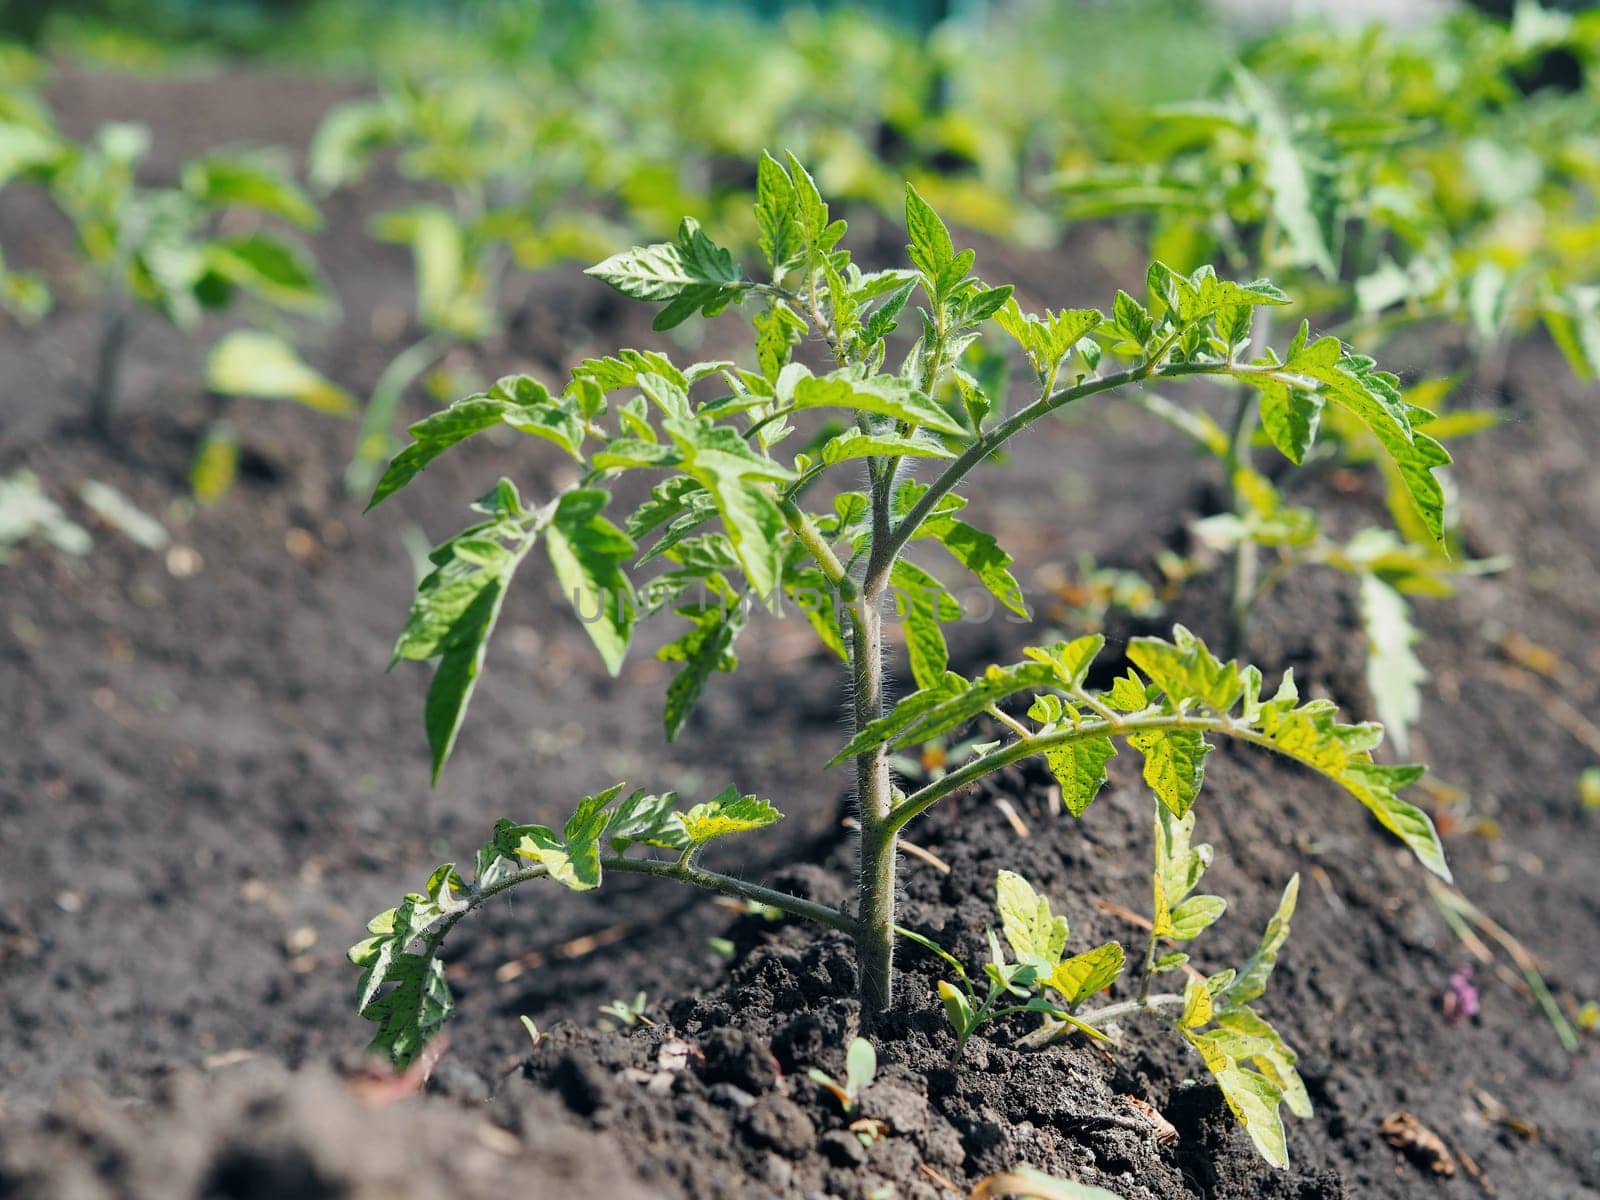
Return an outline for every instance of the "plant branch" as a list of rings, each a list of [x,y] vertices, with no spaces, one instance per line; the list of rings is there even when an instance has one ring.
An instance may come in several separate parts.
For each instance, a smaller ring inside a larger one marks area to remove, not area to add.
[[[1186,998],[1180,993],[1159,993],[1152,995],[1113,1003],[1078,1015],[1079,1020],[1096,1027],[1115,1020],[1143,1012],[1159,1012],[1173,1009],[1182,1010]]]
[[[1046,395],[1021,409],[977,439],[936,478],[911,509],[891,530],[888,539],[881,543],[875,542],[867,576],[869,585],[880,577],[885,579],[899,552],[934,509],[972,470],[1018,432],[1057,409],[1088,396],[1151,379],[1175,378],[1209,374],[1267,373],[1261,369],[1243,367],[1222,362],[1180,363],[1161,366],[1153,359],[1124,371],[1088,380]]]
[[[602,870],[644,875],[686,883],[721,894],[776,908],[791,916],[823,925],[853,937],[858,934],[858,922],[848,914],[834,908],[704,868],[674,860],[651,858],[629,858],[617,855],[600,857]],[[548,868],[536,863],[474,891],[467,898],[464,906],[454,912],[422,940],[430,953],[435,949],[458,921],[500,893],[530,881],[549,876]]]
[[[1183,729],[1223,734],[1281,752],[1280,748],[1263,734],[1228,717],[1202,716],[1185,713],[1174,714],[1151,709],[1111,719],[1084,721],[1064,729],[1034,735],[1030,740],[1012,742],[975,759],[906,797],[893,811],[888,822],[898,831],[945,796],[992,772],[1024,758],[1045,752],[1056,747],[1101,736],[1121,737],[1140,732],[1161,729]]]
[[[848,573],[812,520],[789,498],[781,496],[778,502],[788,527],[811,554],[825,575],[848,604],[858,593],[856,582]]]

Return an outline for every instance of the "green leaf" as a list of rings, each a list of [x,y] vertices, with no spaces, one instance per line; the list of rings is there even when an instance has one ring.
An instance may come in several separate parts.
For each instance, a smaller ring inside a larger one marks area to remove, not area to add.
[[[710,316],[744,287],[741,270],[728,251],[711,240],[692,217],[683,218],[674,241],[623,251],[586,270],[623,294],[638,300],[670,302],[653,324],[657,330],[670,329],[698,311]]]
[[[632,587],[619,567],[635,554],[636,544],[620,529],[599,514],[611,497],[601,489],[579,489],[566,492],[558,500],[546,532],[547,551],[557,578],[612,676],[618,673],[627,650],[637,613]]]
[[[1191,812],[1179,817],[1162,805],[1157,805],[1154,827],[1155,871],[1153,875],[1153,937],[1171,937],[1175,931],[1173,910],[1197,885],[1212,860],[1212,848],[1205,844],[1191,846],[1191,840],[1195,819]]]
[[[1344,726],[1333,720],[1333,705],[1314,701],[1300,708],[1286,711],[1275,705],[1263,705],[1261,727],[1274,749],[1309,766],[1334,779],[1369,809],[1382,826],[1401,839],[1430,871],[1448,880],[1450,876],[1439,839],[1430,818],[1420,809],[1399,798],[1398,791],[1423,776],[1425,768],[1409,765],[1391,766],[1374,763],[1369,752],[1381,737],[1380,726]]]
[[[467,235],[455,213],[437,205],[424,205],[379,216],[373,231],[379,239],[410,246],[413,255],[418,318],[425,326],[473,341],[486,335],[494,327],[493,314],[485,307],[481,293],[481,277],[468,260]]]
[[[584,437],[583,423],[574,410],[575,400],[566,396],[553,400],[544,385],[525,375],[501,377],[486,394],[489,399],[501,401],[505,406],[502,413],[502,423],[520,433],[541,438],[554,444],[578,462],[583,462],[581,447]]]
[[[688,843],[680,816],[675,811],[677,793],[650,794],[638,789],[612,809],[600,839],[617,854],[632,845],[639,844],[682,850]]]
[[[770,382],[776,382],[783,368],[790,362],[793,351],[803,341],[807,331],[807,325],[783,301],[773,301],[766,310],[755,315],[752,320],[756,335],[756,348],[757,363],[764,378]]]
[[[934,538],[960,563],[975,575],[998,601],[1009,610],[1025,618],[1030,615],[1020,585],[1008,568],[1014,560],[998,543],[994,537],[954,517],[951,513],[966,503],[956,497],[947,497],[944,503],[926,518],[912,536],[917,539]],[[926,486],[907,480],[897,489],[894,499],[896,515],[904,517],[926,490]]]
[[[1105,644],[1105,636],[1098,634],[1082,636],[1069,642],[1055,644],[1045,647],[1031,647],[1024,650],[1025,656],[1036,662],[1050,666],[1057,675],[1059,686],[1071,692],[1081,688],[1094,661]]]
[[[413,425],[407,431],[414,441],[395,456],[379,481],[367,506],[369,510],[402,488],[444,451],[469,437],[501,424],[553,441],[581,461],[579,448],[583,435],[582,427],[565,402],[552,402],[544,387],[524,375],[503,378],[487,393],[470,396]]]
[[[782,513],[767,483],[791,481],[794,472],[753,450],[735,430],[704,421],[667,418],[662,426],[683,453],[683,472],[697,481],[712,497],[750,585],[764,601],[772,601],[781,580],[782,542],[786,530]]]
[[[757,190],[755,211],[760,247],[772,268],[775,277],[780,278],[805,251],[805,238],[801,228],[799,197],[787,171],[768,153],[763,151],[757,166]]]
[[[446,864],[431,874],[423,893],[410,893],[399,906],[377,916],[367,925],[371,936],[351,947],[347,958],[362,970],[357,989],[357,1012],[380,1026],[369,1048],[404,1067],[453,1014],[454,1004],[441,962],[433,953],[437,927],[451,920],[466,907],[466,900],[458,894],[466,890],[452,863]],[[423,953],[413,953],[407,949],[416,939],[423,939]]]
[[[432,776],[435,784],[452,749],[484,661],[486,648],[512,575],[535,540],[536,532],[501,523],[474,526],[444,543],[429,555],[435,569],[420,582],[405,628],[399,636],[390,665],[402,660],[440,659],[425,702],[425,725],[432,754]]]
[[[1294,464],[1299,465],[1315,440],[1322,414],[1323,398],[1319,393],[1293,388],[1278,380],[1256,378],[1255,385],[1261,393],[1260,410],[1263,427],[1278,450]]]
[[[322,194],[355,181],[363,175],[376,149],[397,135],[401,129],[400,119],[383,99],[361,99],[340,104],[328,111],[316,131],[307,154],[307,173],[313,187]]]
[[[1178,941],[1192,941],[1223,915],[1226,908],[1226,901],[1220,897],[1208,895],[1197,895],[1188,898],[1170,910],[1168,925],[1162,935]]]
[[[53,297],[49,286],[39,274],[34,272],[9,272],[4,269],[3,256],[0,256],[0,308],[12,314],[21,324],[28,325],[38,320],[49,312],[53,303]]]
[[[1042,317],[1023,313],[1014,298],[1008,298],[1005,303],[994,315],[996,322],[1019,343],[1041,382],[1053,381],[1062,361],[1083,339],[1104,323],[1104,315],[1097,309],[1064,310],[1059,312],[1045,311]]]
[[[37,129],[14,121],[0,120],[0,186],[31,172],[48,170],[56,165],[68,151],[68,146],[63,140],[44,129]]]
[[[746,623],[746,611],[742,603],[704,605],[679,609],[679,613],[695,623],[690,631],[658,652],[658,657],[664,661],[682,661],[684,665],[668,687],[664,718],[667,740],[675,741],[698,702],[711,675],[715,671],[732,672],[739,663],[732,646]]]
[[[1061,787],[1064,805],[1074,817],[1080,817],[1097,795],[1107,778],[1106,764],[1117,752],[1110,738],[1103,734],[1051,747],[1045,751],[1046,764]]]
[[[856,1036],[848,1047],[846,1059],[846,1091],[852,1097],[859,1097],[871,1084],[876,1073],[877,1061],[875,1049],[868,1039]]]
[[[1421,686],[1428,674],[1413,649],[1421,634],[1411,622],[1408,603],[1399,592],[1374,574],[1363,573],[1360,578],[1360,611],[1367,642],[1366,679],[1378,716],[1400,755],[1408,754],[1408,730],[1421,715]]]
[[[689,844],[693,847],[698,847],[713,839],[767,827],[782,819],[782,815],[767,801],[752,795],[740,795],[734,787],[730,786],[711,800],[694,806],[682,815],[682,822]]]
[[[971,720],[994,703],[1020,691],[1055,686],[1058,676],[1050,665],[1030,662],[1006,668],[991,665],[980,678],[970,681],[952,673],[932,685],[903,698],[889,714],[866,725],[828,764],[834,766],[878,745],[888,744],[896,750],[923,743]]]
[[[1180,817],[1186,813],[1200,791],[1204,776],[1204,761],[1211,749],[1200,732],[1188,730],[1152,730],[1128,736],[1127,742],[1144,755],[1143,779],[1164,806]]]
[[[1413,428],[1395,376],[1376,370],[1372,359],[1347,352],[1337,338],[1326,337],[1307,343],[1307,326],[1304,322],[1283,368],[1271,375],[1294,387],[1308,388],[1313,381],[1320,386],[1314,389],[1350,412],[1377,438],[1397,466],[1408,495],[1434,541],[1443,543],[1444,492],[1433,472],[1451,462],[1450,455],[1437,440]],[[1245,374],[1245,380],[1261,378]]]
[[[955,259],[955,250],[949,233],[943,222],[911,184],[906,184],[906,221],[910,242],[908,253],[913,264],[929,281],[938,281]]]
[[[961,990],[946,980],[941,979],[937,982],[936,987],[950,1024],[959,1036],[964,1036],[971,1030],[973,1015],[970,1002]]]
[[[1284,115],[1269,94],[1247,70],[1236,66],[1233,72],[1235,90],[1250,111],[1256,127],[1260,168],[1270,199],[1273,216],[1298,264],[1314,267],[1327,279],[1336,279],[1338,272],[1324,232],[1320,211],[1328,206],[1317,190],[1327,184],[1310,169]]]
[[[1281,1089],[1262,1074],[1244,1068],[1222,1048],[1225,1034],[1190,1032],[1187,1037],[1198,1051],[1221,1090],[1230,1109],[1249,1135],[1262,1157],[1272,1166],[1283,1170],[1288,1164],[1286,1138],[1278,1108],[1284,1098]]]
[[[813,376],[800,364],[791,364],[779,379],[779,397],[788,400],[796,410],[824,407],[841,408],[895,418],[908,424],[955,436],[965,436],[968,432],[959,421],[905,380],[893,375],[868,375],[862,367],[842,368],[822,377]]]
[[[215,503],[231,489],[237,475],[238,459],[238,442],[232,428],[224,422],[213,422],[206,430],[191,463],[189,475],[191,491],[196,501],[203,506]]]
[[[1046,982],[1062,995],[1068,1005],[1075,1006],[1111,986],[1121,974],[1125,959],[1123,948],[1115,942],[1109,942],[1061,962],[1050,975]]]
[[[825,464],[833,465],[846,460],[869,457],[916,457],[949,459],[955,457],[954,453],[924,436],[906,436],[895,433],[869,433],[852,427],[829,439],[822,447],[821,458]]]
[[[1131,671],[1116,679],[1111,690],[1101,697],[1106,704],[1117,711],[1127,713],[1136,712],[1146,707],[1148,703],[1148,696],[1145,684]]]
[[[1185,987],[1183,1008],[1178,1019],[1179,1028],[1186,1031],[1198,1028],[1210,1022],[1213,1014],[1213,1004],[1211,994],[1204,981],[1191,977]]]
[[[1219,1011],[1215,1017],[1218,1027],[1257,1043],[1260,1047],[1248,1059],[1265,1077],[1279,1089],[1292,1114],[1302,1119],[1309,1119],[1313,1114],[1310,1098],[1297,1069],[1297,1057],[1275,1028],[1251,1009],[1239,1007]]]
[[[1549,299],[1542,306],[1540,311],[1547,329],[1578,378],[1588,380],[1600,379],[1600,287],[1585,285],[1571,288],[1563,295]]]
[[[1116,327],[1136,346],[1142,349],[1148,344],[1154,331],[1154,323],[1147,309],[1128,293],[1119,289],[1115,297],[1113,307],[1113,321]]]
[[[1069,929],[1066,917],[1052,914],[1048,900],[1038,894],[1022,876],[1009,870],[1002,870],[996,876],[996,905],[1000,916],[1003,936],[1018,960],[1042,959],[1050,971],[1060,962],[1068,937]]]
[[[543,866],[553,882],[574,891],[594,890],[599,884],[600,878],[597,854],[593,847],[582,845],[571,847],[545,826],[520,826],[516,854]]]
[[[336,415],[347,415],[355,410],[355,401],[349,394],[304,363],[292,346],[276,336],[254,331],[237,331],[224,336],[212,349],[207,362],[207,387],[221,394],[292,400],[315,410]]]
[[[1180,325],[1191,325],[1213,317],[1226,316],[1234,310],[1266,306],[1282,306],[1290,303],[1289,296],[1265,279],[1243,284],[1220,279],[1211,265],[1202,265],[1187,277],[1170,271],[1157,262],[1149,269],[1152,279],[1159,277],[1170,285],[1177,307],[1177,315]]]
[[[933,687],[943,679],[948,662],[948,649],[939,623],[957,620],[962,616],[960,606],[949,594],[941,582],[905,559],[894,562],[890,577],[897,613],[905,622],[905,635],[913,676],[919,687]]]
[[[277,306],[294,311],[316,313],[327,309],[328,298],[311,259],[293,246],[269,235],[257,234],[246,237],[211,241],[203,248],[204,270],[212,276],[258,296]]]
[[[703,506],[703,514],[708,516],[715,511],[714,501],[705,488],[690,476],[673,476],[654,486],[649,497],[628,519],[625,525],[628,536],[637,539],[695,507]]]
[[[304,229],[315,229],[321,226],[321,214],[304,192],[270,162],[260,159],[237,157],[228,158],[207,156],[189,161],[183,167],[182,186],[191,196],[212,207],[241,207],[272,214]]]
[[[829,221],[829,208],[822,198],[813,178],[800,161],[791,153],[786,153],[788,172],[795,189],[797,209],[809,256],[824,254],[835,246],[846,229],[844,221]]]

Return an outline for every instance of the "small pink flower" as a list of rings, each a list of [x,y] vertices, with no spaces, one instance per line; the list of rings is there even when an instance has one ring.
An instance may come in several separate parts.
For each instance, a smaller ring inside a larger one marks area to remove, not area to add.
[[[1473,968],[1469,964],[1459,968],[1450,975],[1447,986],[1440,999],[1441,1008],[1446,1019],[1452,1026],[1476,1017],[1480,1011],[1479,992],[1472,982]]]

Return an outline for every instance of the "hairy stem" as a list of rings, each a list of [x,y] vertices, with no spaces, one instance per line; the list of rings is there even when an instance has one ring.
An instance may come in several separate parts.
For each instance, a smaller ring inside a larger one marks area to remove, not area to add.
[[[861,834],[859,846],[859,932],[857,936],[858,984],[864,1013],[868,1020],[890,1008],[893,990],[893,955],[897,826],[891,824],[894,794],[886,747],[880,745],[857,756],[857,796]],[[873,457],[867,461],[871,480],[872,546],[861,597],[854,613],[852,645],[853,731],[859,731],[884,715],[884,680],[883,609],[892,559],[880,556],[891,535],[889,465]]]
[[[1231,658],[1241,653],[1248,640],[1248,628],[1255,596],[1258,571],[1258,546],[1248,537],[1242,537],[1235,548],[1232,560],[1228,625],[1224,645],[1224,654]],[[1254,388],[1244,386],[1237,397],[1228,453],[1224,461],[1229,510],[1240,516],[1246,503],[1237,485],[1237,475],[1242,465],[1248,464],[1250,441],[1255,427],[1258,399]]]
[[[1256,595],[1260,553],[1255,542],[1245,537],[1238,544],[1233,555],[1228,629],[1224,649],[1229,658],[1242,653],[1247,643],[1249,624]],[[1250,465],[1251,442],[1256,427],[1259,410],[1259,392],[1252,386],[1240,383],[1224,465],[1226,489],[1230,511],[1243,518],[1246,503],[1238,486],[1238,472]],[[1270,308],[1260,312],[1256,329],[1261,346],[1270,345],[1273,329],[1273,318]]]
[[[881,745],[856,757],[858,814],[861,831],[859,846],[859,928],[856,934],[860,999],[867,1019],[886,1011],[892,1002],[894,916],[897,827],[890,822],[894,797],[886,748]],[[870,581],[860,600],[858,617],[853,626],[852,653],[855,728],[859,730],[883,715],[883,587],[872,585]]]

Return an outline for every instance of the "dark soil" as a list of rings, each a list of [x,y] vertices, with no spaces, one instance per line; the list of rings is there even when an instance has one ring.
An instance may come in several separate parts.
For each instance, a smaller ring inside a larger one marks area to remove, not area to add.
[[[223,502],[194,514],[182,502],[190,454],[213,409],[199,382],[196,346],[148,327],[131,351],[126,417],[113,447],[82,430],[73,389],[93,344],[94,302],[71,287],[63,231],[37,197],[7,191],[0,219],[9,264],[42,266],[62,284],[62,308],[37,330],[0,326],[0,474],[28,465],[80,520],[77,485],[101,478],[168,522],[183,553],[149,554],[101,527],[88,560],[24,547],[0,573],[0,1051],[0,1196],[488,1196],[499,1194],[743,1196],[937,1196],[1022,1160],[1136,1197],[1600,1196],[1600,1085],[1591,1044],[1570,1058],[1525,995],[1489,966],[1476,967],[1482,1013],[1455,1025],[1439,1009],[1450,973],[1473,960],[1430,902],[1419,871],[1344,796],[1280,763],[1222,748],[1213,756],[1198,831],[1218,848],[1208,886],[1233,902],[1200,951],[1205,966],[1230,965],[1248,951],[1288,875],[1305,877],[1292,941],[1263,1008],[1299,1048],[1317,1115],[1290,1127],[1291,1172],[1266,1170],[1172,1035],[1131,1022],[1115,1057],[1073,1045],[1021,1052],[1018,1023],[974,1040],[958,1070],[933,992],[936,962],[907,951],[877,1083],[861,1109],[891,1131],[866,1149],[806,1069],[838,1071],[858,1021],[849,953],[836,937],[742,916],[644,880],[608,880],[603,901],[550,889],[517,893],[461,928],[448,954],[462,1013],[426,1096],[384,1105],[346,1081],[369,1028],[352,1014],[344,946],[438,861],[468,857],[497,816],[557,820],[580,794],[622,778],[699,797],[731,780],[774,797],[789,819],[711,862],[835,898],[851,870],[837,777],[816,771],[840,743],[842,694],[804,626],[759,622],[677,746],[661,744],[659,702],[667,669],[644,652],[608,681],[553,585],[532,573],[512,598],[457,755],[438,790],[427,791],[419,669],[381,675],[412,581],[405,530],[443,536],[497,472],[538,489],[562,464],[520,443],[472,445],[368,518],[339,488],[351,430],[288,407],[233,405],[247,470]],[[1564,1009],[1600,993],[1596,827],[1575,798],[1577,773],[1599,757],[1571,715],[1600,710],[1599,405],[1538,341],[1514,349],[1503,386],[1468,389],[1508,423],[1460,448],[1459,481],[1471,553],[1514,555],[1517,568],[1420,607],[1434,689],[1412,747],[1446,785],[1431,795],[1461,888],[1537,953]],[[1019,840],[986,795],[964,795],[911,831],[951,872],[905,858],[903,918],[977,966],[998,868],[1022,870],[1072,919],[1074,947],[1141,935],[1097,903],[1147,908],[1149,801],[1124,755],[1105,794],[1079,823],[1051,812],[1049,779],[1028,771],[999,781],[1033,833]],[[973,510],[1021,560],[1023,583],[1049,621],[1053,587],[1082,553],[1142,571],[1214,502],[1211,483],[1179,439],[1111,401],[1030,435]],[[54,99],[76,133],[112,115],[152,121],[159,174],[195,149],[240,138],[300,146],[340,86],[268,76],[152,81],[65,76]],[[393,194],[383,179],[333,203],[316,247],[342,300],[343,320],[312,339],[310,358],[359,392],[403,344],[391,309],[410,289],[408,261],[360,232]],[[477,357],[482,375],[525,369],[552,380],[585,353],[647,341],[649,314],[568,270],[522,281],[506,331]],[[1340,577],[1306,575],[1279,592],[1256,632],[1251,658],[1366,716],[1353,594]],[[1132,265],[1114,238],[1087,234],[1048,256],[980,246],[980,267],[1037,303],[1099,299]],[[1381,1141],[1377,1124],[1396,1109],[1414,1113],[1464,1164],[1443,1180]],[[1220,634],[1220,584],[1200,578],[1155,622],[1113,622],[1113,641],[1179,620],[1209,638]],[[1047,631],[997,621],[956,631],[957,668],[1008,660]],[[1311,484],[1310,498],[1354,524],[1378,513],[1370,481],[1343,474]],[[599,1033],[597,1005],[644,989],[654,1026]],[[1120,1095],[1152,1102],[1180,1131],[1169,1149],[1134,1129]],[[684,1068],[661,1072],[662,1043],[692,1046]],[[550,1031],[532,1057],[519,1013]],[[731,330],[713,326],[692,358],[716,352]],[[735,941],[731,966],[706,945],[717,934]]]

